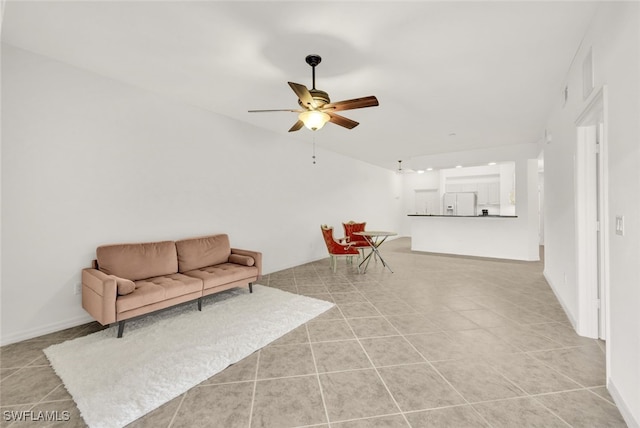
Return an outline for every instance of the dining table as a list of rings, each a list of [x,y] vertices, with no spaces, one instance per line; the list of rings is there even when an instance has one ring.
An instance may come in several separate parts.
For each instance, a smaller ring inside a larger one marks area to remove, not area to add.
[[[360,232],[353,232],[354,235],[362,236],[365,241],[369,244],[371,251],[359,264],[359,269],[360,273],[365,273],[366,271],[372,256],[377,257],[390,272],[393,273],[392,269],[382,256],[378,248],[385,242],[388,237],[398,235],[394,232],[384,231],[362,231]]]

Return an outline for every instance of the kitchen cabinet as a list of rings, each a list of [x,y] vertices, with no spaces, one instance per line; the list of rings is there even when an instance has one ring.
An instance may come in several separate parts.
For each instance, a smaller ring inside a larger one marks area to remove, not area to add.
[[[488,183],[479,183],[477,187],[478,187],[477,192],[477,197],[478,205],[487,205],[488,203]]]
[[[478,183],[477,185],[478,205],[500,205],[500,182],[486,182],[484,183]]]
[[[487,198],[487,204],[492,205],[500,205],[500,184],[499,182],[496,182],[492,183],[488,183]]]

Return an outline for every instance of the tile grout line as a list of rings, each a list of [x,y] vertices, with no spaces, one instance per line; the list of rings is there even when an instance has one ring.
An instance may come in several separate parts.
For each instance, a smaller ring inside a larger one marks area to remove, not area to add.
[[[387,315],[382,315],[392,326],[407,343],[422,357],[425,361],[444,381],[464,400],[468,402],[464,396],[455,388],[453,386],[433,365],[430,360],[418,350],[413,343],[411,343],[401,331],[387,319]],[[435,327],[441,329],[440,325]],[[434,333],[440,333],[436,332]]]
[[[408,341],[404,334],[397,329],[387,318],[388,314],[384,314],[380,312],[381,316],[397,331],[399,336],[403,338],[405,342],[407,342],[432,368],[443,379],[473,410],[478,416],[490,426],[492,426],[475,408],[457,389],[453,387],[453,386],[431,363],[412,343]],[[400,408],[381,376],[375,365],[364,348],[361,342],[359,337],[355,333],[355,331],[351,325],[346,317],[347,323],[351,329],[356,339],[372,364],[378,375],[397,406],[400,410]],[[529,394],[521,388],[510,380],[504,376],[498,373],[508,382],[514,386],[523,393],[527,396]],[[451,338],[451,335],[446,332],[441,326],[435,326],[441,329],[444,334]],[[367,301],[371,304],[379,311],[375,305],[364,295],[363,295]],[[416,312],[417,316],[423,314],[418,310],[412,307],[412,309]],[[478,324],[478,328],[474,329],[475,330],[479,329],[484,331],[486,329]],[[391,335],[389,336],[379,336],[382,337],[395,337],[398,335]],[[408,422],[401,409],[401,412],[406,422]],[[400,299],[398,300],[406,304],[404,300]],[[394,365],[389,367],[403,366],[401,365]],[[461,311],[451,310],[456,313]],[[498,338],[503,342],[508,343],[502,339]],[[361,318],[367,318],[366,316]],[[419,364],[418,362],[413,364]],[[517,398],[523,398],[521,396]],[[409,364],[403,364],[406,365],[411,365]],[[377,338],[377,336],[372,338]],[[494,313],[496,312],[490,311]]]
[[[606,385],[586,386],[581,382],[566,374],[562,372],[545,361],[540,359],[533,355],[527,352],[526,355],[534,359],[535,361],[540,363],[551,371],[556,373],[563,377],[580,386],[580,389],[586,389],[600,386],[604,386]],[[538,352],[545,352],[543,351],[535,351]],[[569,349],[567,348],[561,348],[564,349]]]
[[[511,397],[511,399],[516,399],[529,398],[540,404],[552,414],[556,417],[561,421],[569,426],[572,426],[557,414],[550,409],[537,399],[535,395],[530,394],[518,385],[503,374],[499,372],[496,368],[492,367],[491,368],[495,372],[500,375],[510,383],[520,390],[526,394],[524,396],[516,397]],[[541,395],[551,395],[549,394],[538,394]],[[479,404],[478,402],[473,404]],[[496,401],[501,401],[499,400],[493,400]],[[565,390],[561,392],[566,392]]]
[[[67,401],[65,400],[52,400],[46,401],[46,398],[52,394],[61,387],[64,387],[64,383],[62,381],[59,385],[54,388],[37,402],[34,405],[35,408],[35,405],[50,402]],[[71,395],[71,399],[73,402],[73,398]]]
[[[310,334],[308,328],[308,323],[304,324],[308,341],[309,339],[309,346],[311,350],[312,359],[314,364],[315,375],[319,390],[323,406],[325,417],[329,428],[331,427],[331,420],[330,420],[322,386],[320,379],[320,374],[318,368],[314,350],[310,338]]]
[[[38,404],[45,403],[54,402],[69,401],[67,400],[61,400],[43,401],[47,397],[60,387],[63,383],[62,382],[59,384],[37,401],[35,402],[15,404],[9,406],[26,406],[28,411],[30,411],[35,408]],[[42,365],[34,366],[29,365],[38,360],[42,356],[39,356],[32,360],[26,365],[20,368],[5,378],[1,379],[4,383],[7,379],[23,370],[25,370],[31,367],[51,367],[49,362],[47,358],[47,366]],[[14,419],[7,427],[15,426],[18,421]],[[75,406],[75,402],[72,397],[71,400]]]
[[[331,420],[330,420],[323,389],[318,368],[315,354],[311,340],[311,335],[308,328],[309,322],[306,322],[304,325],[307,338],[311,352],[312,358],[314,365],[315,373],[322,402],[325,416],[327,423],[328,428],[331,428]],[[294,279],[297,289],[298,287],[297,280]],[[317,270],[314,266],[314,271],[317,275]],[[337,306],[334,301],[334,307],[337,308]],[[326,287],[323,281],[323,285]]]
[[[401,416],[404,414],[401,412],[397,412],[395,413],[389,413],[378,415],[361,417],[357,418],[344,419],[336,421],[333,422],[335,423],[344,424],[344,423],[360,421],[366,421],[372,419],[376,419],[391,416]]]
[[[477,410],[462,393],[458,391],[444,375],[433,365],[431,361],[416,348],[414,344],[409,341],[404,335],[402,335],[403,339],[423,358],[426,362],[441,378],[445,382],[467,403],[471,408],[489,427],[493,427],[491,423],[481,414]]]
[[[32,366],[33,363],[42,357],[42,355],[39,355],[39,356],[35,358],[26,364],[27,365],[16,367],[5,367],[1,369],[17,369],[1,380],[4,382],[8,379],[25,369],[27,369],[31,367],[35,368],[36,367],[51,367],[49,360],[45,357],[47,365],[36,365]],[[42,350],[39,351],[43,353],[44,356],[44,354]]]
[[[168,424],[166,428],[171,428],[175,421],[178,415],[180,408],[181,408],[188,393],[188,391],[186,391],[186,392],[182,394],[182,397]]]
[[[258,373],[261,353],[261,349],[257,351],[255,374],[254,372],[253,386],[252,397],[249,412],[248,428],[250,428],[252,424],[253,416],[253,412],[257,387],[258,379]]]
[[[584,388],[588,391],[594,395],[598,398],[612,405],[617,407],[615,403],[601,396],[593,391],[593,388],[597,388],[604,387],[606,390],[606,386],[599,386],[595,387],[590,387]]]
[[[571,426],[570,424],[538,400],[537,400],[533,394],[530,394],[509,378],[505,375],[489,364],[489,365],[493,371],[525,394],[525,395],[517,397],[509,397],[502,399],[490,400],[490,402],[512,399],[532,398],[538,403],[540,404],[552,414],[563,422],[569,426]],[[536,358],[533,358],[537,361],[540,361],[546,366],[561,375],[563,374],[561,373]],[[475,402],[472,404],[470,402],[472,408],[482,417],[482,415],[475,408],[473,404],[478,404],[483,402]],[[487,355],[479,357],[486,362]],[[575,382],[572,378],[568,378],[577,384],[582,386],[579,382]],[[528,355],[528,353],[523,352],[524,355]]]
[[[557,373],[575,383],[581,387],[580,389],[587,389],[592,387],[607,386],[606,385],[587,386],[581,382],[568,375],[563,373],[559,370],[548,363],[548,362],[541,359],[531,354],[536,353],[548,352],[545,350],[543,351],[534,351],[526,352],[526,354],[552,371]],[[569,349],[573,349],[570,347],[566,348],[563,348],[551,350],[553,351]]]
[[[535,396],[531,396],[534,401],[542,406],[561,421],[567,425],[567,426],[572,427],[572,425],[567,421],[547,406]],[[544,394],[547,395],[551,395],[549,394]]]
[[[378,378],[382,383],[385,389],[393,401],[396,407],[404,420],[408,426],[412,426],[411,425],[403,412],[396,399],[393,395],[390,390],[370,356],[364,347],[360,339],[356,334],[351,325],[350,325],[347,320],[347,324],[352,332],[356,340],[365,354],[370,363]],[[379,311],[374,304],[374,308]],[[385,315],[381,314],[383,317]]]

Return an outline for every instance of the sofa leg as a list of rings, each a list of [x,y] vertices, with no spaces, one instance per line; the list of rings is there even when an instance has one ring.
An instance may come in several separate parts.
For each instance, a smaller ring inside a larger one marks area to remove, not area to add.
[[[118,329],[117,338],[122,338],[125,325],[125,320],[121,320],[118,324]]]
[[[248,284],[250,293],[253,293],[253,283],[249,282],[251,283]]]
[[[198,311],[202,311],[202,297],[201,297],[197,299],[198,307]]]

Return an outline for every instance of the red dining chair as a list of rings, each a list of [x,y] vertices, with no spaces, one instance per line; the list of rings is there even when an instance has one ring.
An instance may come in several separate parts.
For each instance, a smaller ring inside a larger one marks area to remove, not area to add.
[[[354,235],[355,232],[361,232],[365,231],[366,222],[359,222],[350,221],[346,223],[342,223],[343,225],[346,241],[348,243],[352,243],[355,248],[361,249],[365,249],[371,247],[364,237],[358,235]]]
[[[321,229],[330,257],[330,265],[334,272],[336,272],[337,264],[337,257],[342,256],[348,257],[347,261],[352,261],[354,255],[359,256],[361,252],[350,243],[339,243],[333,236],[333,227],[325,225],[321,225]]]

